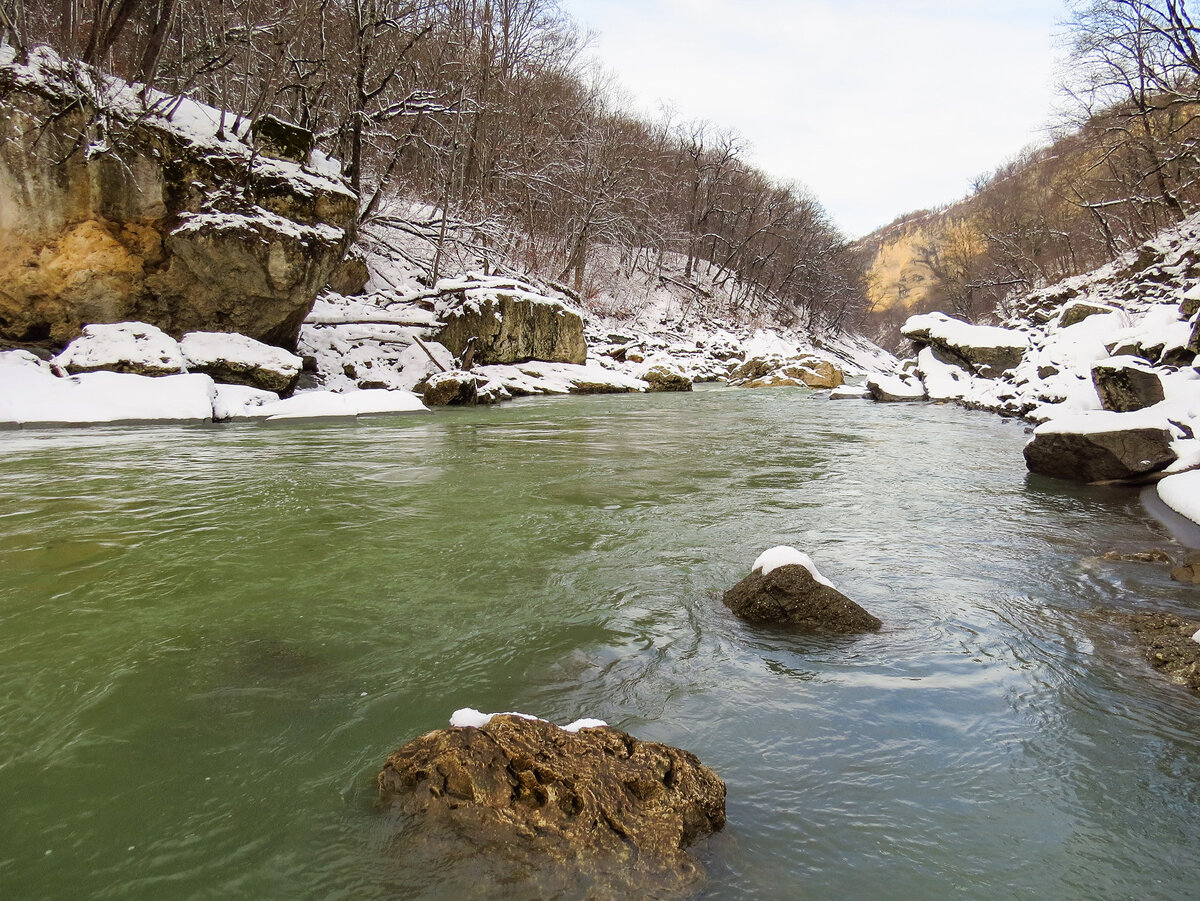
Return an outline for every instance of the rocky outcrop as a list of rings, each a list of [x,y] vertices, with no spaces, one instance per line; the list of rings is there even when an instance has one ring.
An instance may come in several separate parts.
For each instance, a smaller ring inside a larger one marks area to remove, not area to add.
[[[147,109],[134,88],[77,65],[61,62],[46,48],[33,49],[27,65],[0,66],[0,337],[61,343],[76,337],[85,324],[130,321],[150,322],[177,338],[189,331],[234,331],[268,343],[291,347],[317,293],[341,257],[347,227],[356,215],[357,199],[338,175],[263,154],[275,145],[265,142],[256,151],[233,135],[238,123],[214,110],[185,100]],[[90,98],[103,94],[103,109]]]
[[[87,325],[81,336],[69,344],[53,361],[65,371],[72,374],[105,371],[151,376],[165,376],[184,372],[184,362],[179,343],[159,329],[145,323],[124,323]]]
[[[804,565],[790,564],[773,569],[765,574],[755,571],[724,593],[723,603],[741,618],[755,622],[785,624],[807,630],[848,634],[880,630],[882,622],[832,586],[820,581]]]
[[[1104,410],[1118,412],[1133,412],[1161,402],[1166,399],[1161,378],[1151,367],[1137,357],[1110,358],[1092,368],[1092,378]]]
[[[522,285],[474,287],[470,282],[458,291],[452,291],[440,282],[439,289],[444,293],[436,311],[443,324],[432,336],[457,356],[463,355],[474,337],[474,363],[479,365],[508,364],[537,361],[583,364],[588,356],[581,315],[558,301],[525,289]]]
[[[1066,328],[1079,323],[1093,315],[1107,314],[1120,312],[1118,308],[1105,304],[1095,303],[1083,300],[1076,300],[1064,305],[1059,316],[1058,323],[1059,328]]]
[[[662,744],[645,742],[612,728],[584,728],[572,733],[545,721],[498,714],[481,726],[443,729],[418,737],[390,755],[378,777],[380,808],[401,816],[410,828],[395,843],[402,848],[406,840],[439,846],[446,858],[480,855],[496,868],[508,863],[517,873],[566,871],[595,890],[588,897],[657,897],[693,888],[701,875],[700,864],[683,849],[725,826],[725,784],[692,754]]]
[[[1076,423],[1061,425],[1051,422],[1037,428],[1032,439],[1023,450],[1029,471],[1039,474],[1074,481],[1091,482],[1128,480],[1164,469],[1177,458],[1171,447],[1172,437],[1169,429],[1123,422],[1118,417],[1132,414],[1101,413],[1090,415],[1090,424],[1081,427]]]

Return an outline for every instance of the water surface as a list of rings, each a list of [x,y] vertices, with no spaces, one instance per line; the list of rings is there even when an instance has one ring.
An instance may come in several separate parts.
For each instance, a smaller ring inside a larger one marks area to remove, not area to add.
[[[373,778],[387,752],[465,707],[529,711],[562,723],[584,715],[694,751],[728,782],[728,830],[695,848],[708,869],[707,898],[1192,898],[1200,851],[1200,702],[1145,667],[1100,610],[1195,610],[1195,590],[1171,583],[1162,568],[1098,561],[1104,550],[1168,546],[1171,537],[1128,491],[1072,486],[1027,476],[1022,465],[1023,424],[949,408],[824,401],[805,392],[711,390],[682,395],[565,398],[352,424],[52,431],[0,434],[0,898],[463,898],[464,886],[436,870],[417,873],[398,865],[373,807]],[[806,549],[837,586],[885,621],[885,631],[855,640],[803,636],[739,623],[718,602],[763,548],[783,543]],[[482,861],[476,885],[484,897],[527,897],[528,888],[494,886]]]

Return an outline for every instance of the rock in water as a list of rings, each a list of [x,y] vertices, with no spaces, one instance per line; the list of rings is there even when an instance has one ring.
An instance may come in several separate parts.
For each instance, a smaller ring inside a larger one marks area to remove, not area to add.
[[[511,867],[515,873],[556,872],[571,883],[603,888],[598,897],[647,897],[686,891],[702,877],[701,866],[683,849],[725,826],[725,784],[692,754],[662,744],[645,742],[612,728],[587,728],[571,733],[548,722],[498,714],[483,726],[436,730],[417,738],[390,755],[378,777],[379,805],[410,827],[400,838],[425,845],[421,853],[452,860],[468,853],[486,858],[489,869]]]
[[[1132,415],[1105,412],[1091,415],[1097,426],[1088,430],[1057,426],[1053,421],[1040,426],[1024,449],[1027,466],[1032,473],[1075,481],[1090,482],[1127,480],[1163,469],[1177,458],[1171,447],[1172,437],[1169,429],[1154,427],[1123,427],[1110,418]]]
[[[765,574],[755,571],[727,591],[722,602],[741,618],[755,622],[769,622],[793,625],[810,630],[849,634],[881,629],[882,622],[832,586],[819,581],[807,567],[794,563],[773,568]]]

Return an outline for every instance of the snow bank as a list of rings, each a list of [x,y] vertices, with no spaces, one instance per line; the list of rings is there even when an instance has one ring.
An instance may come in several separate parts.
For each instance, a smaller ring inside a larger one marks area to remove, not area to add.
[[[185,374],[156,377],[100,371],[60,379],[34,356],[23,351],[0,353],[0,425],[10,427],[120,423],[149,423],[204,422],[212,419],[215,384],[209,376],[198,374]]]
[[[1191,471],[1169,476],[1158,483],[1157,488],[1159,496],[1167,505],[1180,514],[1196,523],[1200,524],[1200,471]]]
[[[800,565],[807,569],[816,581],[831,588],[835,587],[831,582],[820,574],[812,560],[807,554],[789,546],[776,546],[765,551],[756,559],[752,567],[752,571],[760,571],[765,576],[777,568],[788,565]]]
[[[548,722],[530,714],[516,712],[494,713],[484,713],[472,708],[464,708],[455,711],[450,720],[450,727],[463,728],[469,727],[478,728],[485,726],[496,716],[515,716],[526,720]],[[603,720],[588,718],[582,718],[560,728],[567,732],[577,732],[582,729],[608,727],[607,723]]]
[[[269,368],[277,372],[294,375],[300,371],[303,363],[301,358],[287,351],[236,333],[191,332],[184,335],[179,345],[185,362],[191,368],[226,363],[249,367]]]

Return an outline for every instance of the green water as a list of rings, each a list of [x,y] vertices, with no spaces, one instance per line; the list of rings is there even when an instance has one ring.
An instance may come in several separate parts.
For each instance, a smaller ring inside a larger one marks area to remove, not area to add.
[[[387,752],[465,707],[528,711],[562,723],[584,715],[694,751],[729,783],[728,830],[695,848],[710,874],[703,894],[713,898],[1193,898],[1200,857],[1200,702],[1144,667],[1100,609],[1195,610],[1196,590],[1170,583],[1161,568],[1098,562],[1108,548],[1165,546],[1169,539],[1129,492],[1060,485],[1024,474],[1021,424],[947,408],[825,402],[803,392],[710,390],[691,394],[557,399],[336,426],[105,429],[0,434],[0,899],[356,899],[464,896],[459,877],[399,865],[372,805],[374,776]],[[718,602],[763,548],[782,543],[805,548],[838,586],[886,622],[885,631],[856,640],[807,637],[740,624]],[[499,885],[481,860],[476,887],[482,897],[531,897],[522,884]]]

